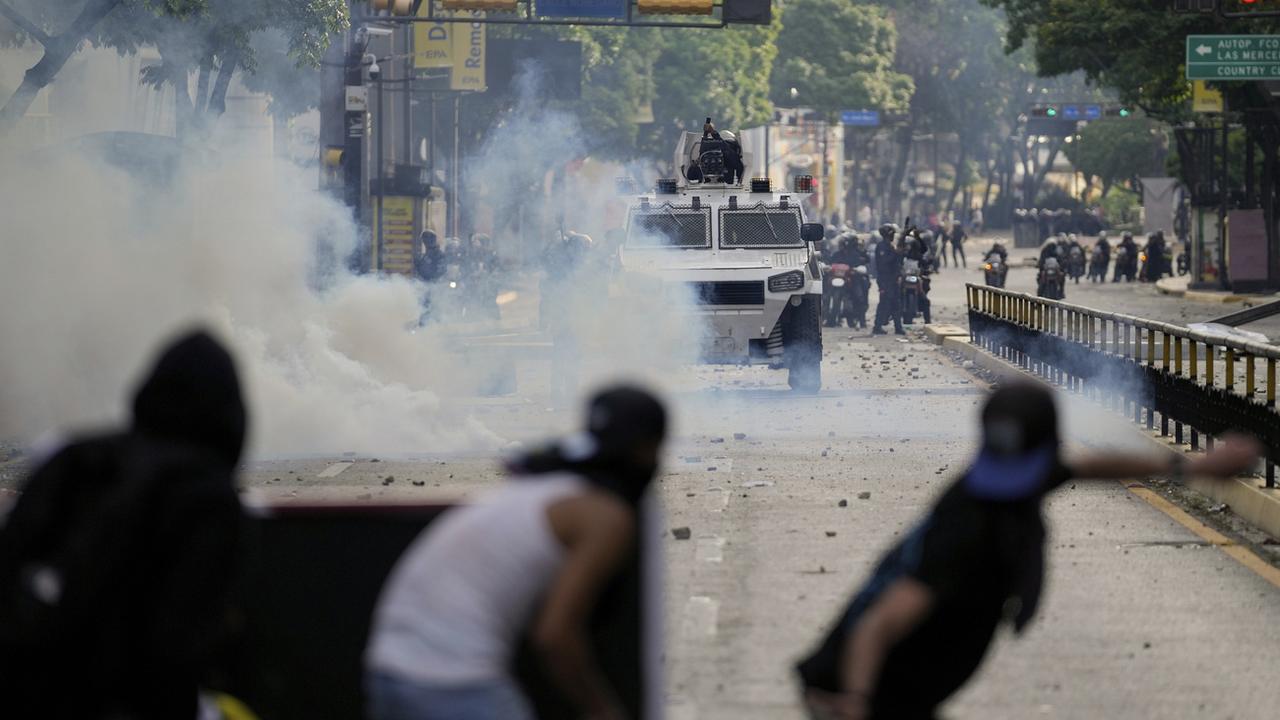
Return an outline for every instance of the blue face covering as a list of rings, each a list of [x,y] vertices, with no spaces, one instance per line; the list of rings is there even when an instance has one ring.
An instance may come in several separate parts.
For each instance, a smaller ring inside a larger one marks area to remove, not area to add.
[[[974,496],[982,500],[1003,501],[1014,501],[1032,498],[1043,492],[1045,482],[1057,459],[1056,446],[1046,445],[1029,452],[1017,455],[1002,455],[986,450],[982,451],[964,479],[965,488]]]

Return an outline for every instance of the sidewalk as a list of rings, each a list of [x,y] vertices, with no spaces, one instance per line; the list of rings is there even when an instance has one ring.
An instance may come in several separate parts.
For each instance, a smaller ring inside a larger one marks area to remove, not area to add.
[[[1198,290],[1192,290],[1188,288],[1189,276],[1162,278],[1156,282],[1156,290],[1162,294],[1180,297],[1197,302],[1226,303],[1245,303],[1249,305],[1267,302],[1278,298],[1269,295],[1247,294],[1238,294],[1228,291]]]

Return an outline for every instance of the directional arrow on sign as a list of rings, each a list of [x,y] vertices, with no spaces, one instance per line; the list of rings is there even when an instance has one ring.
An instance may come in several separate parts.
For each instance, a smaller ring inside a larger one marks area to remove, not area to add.
[[[1195,48],[1195,52],[1202,57],[1212,52],[1212,49],[1209,45],[1201,44]]]

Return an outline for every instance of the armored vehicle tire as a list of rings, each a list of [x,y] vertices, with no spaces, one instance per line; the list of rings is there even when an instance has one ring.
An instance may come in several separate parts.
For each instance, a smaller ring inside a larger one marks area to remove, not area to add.
[[[785,349],[788,371],[788,384],[792,389],[804,392],[817,392],[821,387],[822,331],[821,295],[805,295],[799,306],[787,306],[784,328]]]

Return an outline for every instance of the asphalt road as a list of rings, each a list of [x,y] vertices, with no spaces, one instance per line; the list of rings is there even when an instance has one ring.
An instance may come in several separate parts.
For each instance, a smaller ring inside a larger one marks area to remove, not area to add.
[[[676,409],[676,431],[657,490],[664,510],[666,710],[672,719],[801,719],[791,666],[821,635],[886,546],[915,522],[975,452],[976,411],[986,389],[983,381],[913,330],[906,338],[878,337],[840,328],[826,331],[825,388],[816,398],[787,392],[784,375],[762,369],[691,367],[666,381],[666,393]],[[976,680],[944,709],[950,718],[1269,718],[1280,708],[1280,591],[1115,482],[1078,482],[1053,496],[1046,511],[1051,527],[1049,580],[1040,616],[1023,638],[1003,633]],[[466,498],[502,481],[494,456],[438,454],[425,446],[420,457],[378,458],[346,454],[343,447],[319,457],[257,461],[244,468],[246,490],[280,500],[386,501]],[[575,412],[547,407],[545,357],[531,355],[520,371],[520,391],[512,397],[457,402],[453,408],[512,442],[528,442],[567,430],[575,423]],[[1141,435],[1123,420],[1067,399],[1066,424],[1074,453],[1090,444],[1145,449]],[[963,281],[979,281],[976,240],[969,250],[970,271],[946,270],[934,279],[937,321],[963,322]],[[1113,306],[1152,302],[1147,288],[1068,289],[1068,299]],[[1016,289],[1031,282],[1030,270],[1014,269],[1010,285]],[[678,541],[669,530],[689,527],[690,539]]]

